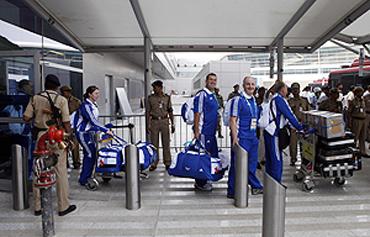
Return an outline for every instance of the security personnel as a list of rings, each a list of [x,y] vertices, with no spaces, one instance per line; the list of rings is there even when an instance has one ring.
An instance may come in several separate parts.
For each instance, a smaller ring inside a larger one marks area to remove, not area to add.
[[[217,76],[213,73],[209,73],[206,77],[206,85],[194,98],[194,138],[200,140],[205,147],[205,150],[209,153],[211,157],[218,157],[218,149],[216,135],[217,124],[218,104],[217,99],[214,93],[216,87],[217,81]],[[208,180],[204,180],[196,179],[194,185],[195,189],[203,191],[212,191],[212,184]]]
[[[285,98],[287,96],[288,90],[287,86],[281,81],[277,81],[274,86],[275,93],[271,100],[271,112],[275,115],[269,118],[274,118],[270,124],[266,127],[264,132],[266,161],[266,173],[267,173],[278,182],[281,182],[283,169],[283,160],[282,151],[279,147],[279,130],[283,128],[288,122],[298,131],[303,131],[303,126],[299,122],[295,116],[290,108],[288,103]]]
[[[50,74],[45,77],[45,90],[32,98],[27,106],[26,110],[24,113],[23,117],[26,122],[30,122],[33,118],[34,131],[38,140],[47,130],[48,128],[47,122],[52,119],[52,115],[50,103],[47,96],[50,96],[55,106],[60,109],[64,128],[67,133],[71,132],[69,112],[67,100],[63,96],[58,95],[57,90],[60,85],[59,79],[54,75]],[[58,204],[59,216],[63,216],[75,210],[77,206],[73,205],[70,205],[68,196],[69,194],[69,188],[66,163],[67,159],[66,149],[56,149],[55,153],[58,157],[58,162],[55,167],[56,175],[56,189],[58,200]],[[35,215],[41,215],[41,210],[40,193],[39,189],[33,187]]]
[[[154,93],[148,97],[148,103],[147,114],[149,123],[148,131],[150,134],[151,141],[156,148],[159,149],[159,133],[161,133],[162,144],[163,148],[163,162],[167,171],[171,163],[170,142],[169,119],[171,122],[171,132],[174,133],[175,129],[173,111],[171,100],[171,97],[163,92],[163,81],[158,80],[154,82],[153,81],[152,85]],[[153,172],[157,167],[159,159],[148,169]]]
[[[338,101],[339,95],[340,95],[338,89],[334,88],[332,88],[329,93],[329,98],[325,100],[320,104],[318,109],[320,110],[333,112],[336,113],[342,113],[343,109],[342,102]]]
[[[230,111],[230,126],[233,146],[238,144],[248,152],[248,167],[249,171],[248,176],[249,183],[252,188],[252,195],[263,194],[263,187],[257,177],[256,172],[258,160],[258,145],[257,132],[258,110],[258,106],[253,94],[255,90],[255,79],[248,76],[243,79],[243,91],[240,96],[235,97],[232,99]],[[229,172],[227,198],[234,198],[235,166],[235,155],[232,151],[231,164]]]
[[[60,88],[61,95],[65,97],[67,99],[68,103],[69,111],[70,115],[77,110],[78,110],[81,104],[81,101],[77,98],[72,95],[72,89],[69,85],[65,85]],[[73,168],[75,169],[79,169],[81,165],[80,158],[79,144],[76,138],[74,136],[73,141],[74,145],[75,145],[72,151],[73,163]]]
[[[349,127],[354,134],[355,136],[355,141],[356,147],[358,143],[359,145],[360,153],[364,156],[366,156],[365,142],[366,138],[366,121],[365,102],[363,98],[362,97],[364,91],[362,87],[356,87],[354,90],[354,99],[351,101],[349,101],[348,115],[349,123]]]
[[[228,95],[228,97],[227,101],[231,99],[236,96],[239,96],[240,95],[239,88],[240,87],[239,84],[235,84],[233,87],[233,91]]]
[[[370,142],[370,84],[367,88],[367,91],[365,92],[363,96],[365,103],[365,110],[367,118],[367,124],[366,128],[367,132],[367,142]]]
[[[302,111],[307,111],[311,108],[307,99],[300,96],[300,87],[299,83],[295,82],[291,86],[293,97],[289,98],[288,101],[289,105],[291,108],[298,121],[302,122],[303,117]],[[290,152],[291,166],[294,166],[296,161],[297,161],[297,135],[296,130],[292,129],[291,131],[291,135],[289,148]]]

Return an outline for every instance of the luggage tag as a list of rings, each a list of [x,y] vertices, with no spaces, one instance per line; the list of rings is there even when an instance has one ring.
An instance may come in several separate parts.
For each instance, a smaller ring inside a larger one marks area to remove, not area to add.
[[[251,121],[250,130],[256,130],[257,126],[257,119],[256,118],[252,118]]]

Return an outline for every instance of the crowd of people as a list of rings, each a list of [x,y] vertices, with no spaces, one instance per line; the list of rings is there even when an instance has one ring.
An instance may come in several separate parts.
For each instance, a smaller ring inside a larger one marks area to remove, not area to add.
[[[289,87],[283,81],[278,81],[270,88],[256,87],[256,79],[246,75],[242,82],[242,86],[234,85],[234,89],[227,98],[230,104],[229,119],[229,126],[232,146],[239,145],[248,152],[248,178],[254,195],[263,194],[263,187],[256,173],[257,169],[264,165],[266,173],[279,182],[282,180],[283,166],[283,148],[279,136],[280,131],[290,125],[291,137],[289,145],[290,157],[290,163],[293,167],[297,159],[297,132],[304,132],[301,112],[313,109],[324,110],[343,114],[346,123],[346,127],[354,133],[356,142],[363,156],[367,156],[366,152],[365,141],[370,139],[369,133],[370,109],[370,85],[365,92],[362,87],[353,87],[347,94],[343,95],[343,85],[339,84],[333,89],[327,86],[301,89],[300,84],[296,82]],[[50,112],[50,100],[59,109],[64,130],[70,137],[75,146],[70,148],[73,154],[73,167],[81,170],[78,183],[83,186],[87,184],[88,180],[92,176],[97,157],[97,147],[94,136],[98,130],[113,137],[113,131],[99,122],[99,112],[97,101],[100,95],[99,88],[95,86],[87,86],[82,102],[71,94],[72,88],[68,86],[61,86],[59,95],[58,90],[61,85],[57,76],[49,74],[45,79],[45,90],[32,97],[24,111],[23,118],[28,123],[32,123],[32,133],[36,141],[48,130],[48,123],[54,115]],[[224,101],[217,87],[217,74],[211,73],[205,77],[205,87],[195,95],[193,102],[194,120],[193,126],[194,138],[200,141],[212,157],[218,157],[219,149],[217,143],[217,138],[223,138],[221,128],[222,112],[225,108]],[[174,115],[170,96],[163,92],[163,83],[158,80],[152,83],[154,93],[147,98],[147,106],[146,113],[148,122],[147,131],[153,145],[159,149],[159,139],[161,136],[163,151],[163,162],[167,170],[171,164],[170,141],[170,133],[175,133]],[[58,156],[58,163],[55,168],[57,180],[57,191],[59,215],[62,216],[74,211],[76,206],[70,204],[67,168],[67,150],[61,148],[55,152]],[[235,162],[235,154],[231,151],[231,164],[229,170],[229,175],[227,193],[228,198],[234,198]],[[265,100],[270,100],[270,109],[272,116],[267,126],[263,127],[259,126],[259,120],[263,115],[263,104]],[[196,179],[194,185],[195,190],[212,191],[212,183],[208,180],[202,180]],[[40,197],[39,190],[34,186],[35,208],[35,215],[41,215]],[[21,93],[31,94],[28,83],[22,81],[19,86]],[[82,168],[79,149],[78,143],[83,149]],[[150,167],[149,171],[155,171],[159,162]]]

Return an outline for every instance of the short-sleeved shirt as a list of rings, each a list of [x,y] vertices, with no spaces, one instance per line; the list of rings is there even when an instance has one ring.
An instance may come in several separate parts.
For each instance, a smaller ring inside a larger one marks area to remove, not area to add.
[[[68,103],[67,99],[60,95],[56,91],[50,90],[46,90],[37,95],[32,98],[28,104],[25,113],[24,111],[24,116],[29,117],[34,119],[33,123],[35,127],[42,129],[48,129],[46,122],[52,119],[51,108],[50,104],[47,98],[47,94],[48,92],[56,107],[60,109],[62,117],[62,122],[70,122]]]
[[[77,98],[73,96],[72,96],[67,99],[68,101],[68,105],[70,114],[71,114],[77,110],[78,110],[81,104],[81,101]]]
[[[349,109],[348,111],[350,116],[354,119],[364,119],[366,118],[365,101],[361,98],[356,97],[351,101],[350,101],[349,105]]]
[[[194,113],[200,113],[199,129],[201,134],[209,136],[214,136],[216,133],[217,126],[218,108],[219,106],[215,94],[206,88],[204,88],[204,89],[197,93],[195,97],[194,98]]]
[[[301,112],[304,111],[308,111],[310,106],[308,101],[306,98],[302,97],[297,97],[299,98],[293,97],[291,98],[289,98],[288,102],[294,114],[298,119],[300,121],[302,121],[303,115]]]
[[[239,139],[248,138],[253,138],[257,139],[256,133],[256,129],[251,129],[251,125],[252,119],[258,120],[258,107],[255,99],[253,96],[249,96],[242,91],[241,95],[233,98],[231,103],[230,112],[230,116],[237,117],[237,121],[238,137]]]
[[[173,111],[171,100],[170,96],[166,94],[156,95],[158,94],[153,94],[148,97],[148,112],[152,119],[159,119],[168,118],[169,113]]]
[[[338,101],[334,101],[329,98],[325,100],[319,105],[319,110],[328,111],[336,113],[341,113],[342,111],[342,103]]]

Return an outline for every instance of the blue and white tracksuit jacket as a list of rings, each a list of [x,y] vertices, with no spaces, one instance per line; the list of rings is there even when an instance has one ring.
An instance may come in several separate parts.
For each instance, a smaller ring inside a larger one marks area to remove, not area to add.
[[[96,145],[94,136],[97,131],[107,132],[109,130],[101,124],[98,120],[99,112],[97,104],[88,99],[85,99],[78,110],[73,114],[71,119],[72,125],[75,131],[76,136],[79,142],[83,148],[83,164],[82,169],[80,175],[79,182],[81,185],[85,185],[92,174],[97,157],[96,152],[97,147]]]
[[[265,147],[265,151],[266,161],[265,168],[267,173],[278,182],[281,182],[283,169],[283,159],[282,152],[279,148],[278,133],[279,129],[283,128],[286,124],[288,119],[290,124],[298,131],[304,130],[293,113],[288,103],[284,97],[277,93],[273,97],[271,102],[272,104],[272,109],[276,117],[276,121],[272,121],[268,127],[264,131]],[[268,129],[270,125],[274,128],[272,129]]]
[[[249,183],[253,189],[261,189],[263,188],[261,184],[256,175],[257,164],[258,160],[258,150],[257,127],[258,115],[259,113],[257,104],[255,99],[253,96],[249,96],[243,92],[240,96],[234,97],[231,102],[230,116],[237,117],[237,128],[239,141],[239,145],[245,149],[248,153],[248,179]],[[231,151],[231,163],[228,176],[228,195],[234,196],[235,165],[235,155],[233,151]],[[252,118],[254,121],[254,127],[251,127],[252,123]]]
[[[205,88],[194,97],[194,113],[200,113],[200,117],[199,126],[201,137],[201,141],[204,145],[206,150],[209,152],[212,157],[218,157],[218,149],[216,136],[217,124],[218,110],[219,106],[215,95],[211,91]],[[203,186],[207,181],[205,180],[195,180],[199,186]]]

